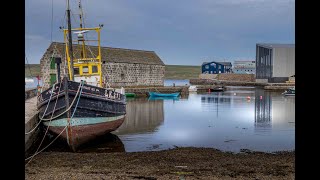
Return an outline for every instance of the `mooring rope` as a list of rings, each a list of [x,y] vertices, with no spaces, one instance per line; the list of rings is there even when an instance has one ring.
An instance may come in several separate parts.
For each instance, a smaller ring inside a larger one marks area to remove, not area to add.
[[[68,126],[67,124],[62,131],[58,134],[56,138],[52,141],[45,147],[42,150],[38,151],[39,149],[42,144],[42,141],[38,148],[35,154],[25,159],[26,160],[31,159],[26,164],[25,166],[30,163],[34,156],[38,155],[40,153],[51,145],[61,134],[65,131]],[[81,87],[81,89],[78,99],[77,103],[71,117],[70,116],[70,120],[72,119],[77,108],[79,100],[80,100],[81,95],[84,84],[82,80],[81,83],[79,87]],[[50,121],[48,126],[47,129],[46,134],[48,130],[49,129],[51,121]],[[44,138],[46,135],[45,133]],[[73,98],[76,99],[76,98],[77,97]]]
[[[52,98],[54,87],[56,86],[56,82],[52,87],[51,92],[51,94],[47,104],[46,108],[42,117],[43,118],[49,106],[51,98]],[[25,135],[27,135],[34,131],[38,126],[41,122],[41,117],[40,120],[38,124],[31,130],[30,131],[25,133]],[[61,83],[60,81],[60,85],[59,90],[60,92]]]

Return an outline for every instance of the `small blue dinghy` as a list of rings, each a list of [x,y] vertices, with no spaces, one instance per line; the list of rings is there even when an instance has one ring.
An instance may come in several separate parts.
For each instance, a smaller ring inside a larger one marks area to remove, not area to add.
[[[152,92],[148,92],[150,97],[178,97],[180,94],[180,92],[174,93],[164,93]]]

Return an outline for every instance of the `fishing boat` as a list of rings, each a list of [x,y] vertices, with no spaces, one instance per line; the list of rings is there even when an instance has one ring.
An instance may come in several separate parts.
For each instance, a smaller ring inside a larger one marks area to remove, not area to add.
[[[216,87],[211,89],[209,89],[213,92],[217,92],[224,91],[224,88],[222,87]]]
[[[123,123],[126,113],[126,99],[123,88],[121,89],[107,88],[106,82],[103,82],[101,69],[100,31],[103,25],[99,25],[99,27],[89,28],[82,27],[83,21],[80,15],[80,28],[71,28],[70,9],[69,0],[67,0],[67,15],[68,29],[63,29],[64,35],[64,40],[66,51],[66,59],[68,67],[68,71],[67,76],[60,78],[60,68],[61,58],[57,57],[55,59],[57,66],[57,82],[38,96],[37,107],[39,111],[39,117],[50,132],[59,136],[66,140],[70,148],[74,151],[83,144],[100,136],[115,130]],[[77,55],[73,52],[73,45],[72,34],[77,34],[77,40],[81,53]],[[85,45],[93,42],[97,43],[98,50],[98,54],[89,53],[90,49]],[[90,39],[84,37],[84,33],[94,33],[85,37],[90,37]],[[79,9],[81,7],[79,2]]]
[[[295,88],[291,88],[287,89],[285,92],[281,93],[286,96],[295,96]]]
[[[164,93],[152,92],[148,92],[149,96],[152,97],[178,97],[180,94],[180,92],[174,93]]]

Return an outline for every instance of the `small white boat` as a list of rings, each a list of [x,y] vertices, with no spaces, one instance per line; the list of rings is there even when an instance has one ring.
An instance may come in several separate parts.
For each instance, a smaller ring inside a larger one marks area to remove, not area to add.
[[[25,83],[33,83],[34,81],[34,79],[29,78],[25,78]]]
[[[195,86],[190,86],[189,88],[189,92],[197,92],[197,87]]]
[[[281,93],[286,96],[295,96],[295,88],[291,88],[287,89],[285,92]]]

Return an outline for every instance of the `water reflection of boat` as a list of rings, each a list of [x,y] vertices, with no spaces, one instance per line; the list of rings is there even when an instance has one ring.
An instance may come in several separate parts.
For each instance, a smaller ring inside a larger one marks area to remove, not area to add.
[[[150,100],[178,100],[181,98],[177,97],[161,97],[155,96],[151,96],[147,99]]]
[[[286,96],[295,96],[295,88],[291,88],[287,89],[285,92],[281,93]]]
[[[127,112],[126,117],[124,122],[114,133],[118,135],[127,134],[146,133],[155,131],[157,127],[163,123],[164,119],[164,100],[160,100],[148,101],[148,99],[144,98],[137,98],[127,101],[127,105],[126,108]]]

